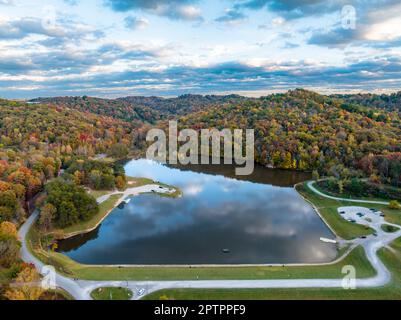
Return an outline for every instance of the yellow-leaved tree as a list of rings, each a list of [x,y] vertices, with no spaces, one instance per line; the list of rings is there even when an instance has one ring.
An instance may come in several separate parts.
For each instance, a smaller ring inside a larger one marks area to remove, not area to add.
[[[14,281],[10,284],[10,288],[6,291],[4,295],[7,299],[12,300],[38,300],[42,294],[44,290],[41,286],[41,279],[35,268],[31,266],[29,266],[22,269]]]

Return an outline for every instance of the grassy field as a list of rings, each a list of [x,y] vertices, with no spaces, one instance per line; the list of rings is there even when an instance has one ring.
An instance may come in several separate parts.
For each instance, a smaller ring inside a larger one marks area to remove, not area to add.
[[[316,194],[308,188],[306,181],[305,183],[296,185],[296,188],[298,192],[315,205],[319,212],[325,220],[335,232],[339,236],[344,239],[350,240],[363,235],[367,235],[373,233],[373,230],[364,226],[358,224],[352,223],[344,219],[340,215],[337,210],[338,207],[344,206],[357,205],[354,203],[334,200],[322,197]]]
[[[137,187],[149,184],[153,184],[156,182],[151,179],[147,178],[143,178],[133,177],[127,176],[127,187],[129,188],[133,187]]]
[[[317,207],[320,213],[328,223],[335,231],[339,236],[345,239],[352,239],[360,236],[369,234],[374,231],[370,229],[367,229],[363,226],[349,222],[342,218],[337,212],[337,208],[343,206],[361,206],[370,208],[374,208],[381,211],[385,214],[385,220],[388,222],[401,225],[401,210],[397,210],[389,209],[387,205],[358,203],[354,202],[334,200],[322,197],[316,194],[308,188],[307,183],[297,185],[296,189],[300,193]]]
[[[284,289],[204,289],[200,290],[196,289],[185,289],[163,290],[153,293],[143,298],[149,300],[169,299],[176,300],[193,300],[198,299],[209,300],[231,300],[235,299],[264,300],[271,300],[300,299],[304,300],[323,299],[370,299],[374,300],[379,299],[392,299],[401,300],[401,237],[391,244],[391,250],[383,248],[379,251],[379,256],[392,273],[393,280],[389,285],[380,288],[348,290],[331,288],[324,289],[320,288]]]
[[[129,300],[131,299],[133,295],[132,291],[126,288],[116,287],[104,287],[102,288],[98,288],[91,292],[91,297],[95,300]]]
[[[384,224],[380,226],[383,231],[388,233],[392,233],[397,231],[400,229],[398,228],[390,225]]]
[[[54,265],[59,272],[68,276],[88,280],[184,280],[207,279],[211,280],[216,279],[262,279],[329,278],[337,278],[341,276],[341,270],[344,265],[352,265],[356,267],[358,276],[362,278],[372,276],[376,273],[368,261],[362,248],[356,248],[347,256],[341,261],[334,264],[305,266],[267,266],[235,267],[131,267],[93,266],[79,264],[66,256],[55,252],[46,252],[42,250],[36,250],[35,253],[40,259],[46,263]],[[33,231],[29,233],[29,238],[32,237]]]

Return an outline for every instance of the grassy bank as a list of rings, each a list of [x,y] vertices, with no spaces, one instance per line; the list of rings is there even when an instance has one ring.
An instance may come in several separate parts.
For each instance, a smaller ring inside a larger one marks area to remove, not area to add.
[[[132,291],[126,288],[116,287],[101,287],[103,288],[98,288],[91,292],[91,297],[95,300],[130,300],[133,296],[133,295]]]
[[[377,209],[385,214],[385,221],[401,225],[401,209],[390,209],[388,206],[381,204],[362,203],[346,201],[339,201],[325,198],[318,195],[308,188],[307,182],[296,186],[297,190],[304,196],[318,207],[319,205],[323,209],[318,211],[326,218],[330,219],[329,224],[334,228],[338,227],[338,235],[342,232],[349,234],[350,237],[358,237],[364,233],[359,233],[364,227],[344,220],[337,212],[337,207],[348,206],[358,206]],[[385,201],[384,199],[362,199],[360,200]],[[331,208],[335,207],[335,211],[331,210],[325,210],[325,208]],[[330,213],[335,212],[337,217],[333,217]],[[312,185],[316,188],[316,184]],[[344,239],[348,239],[345,236]]]
[[[240,267],[158,267],[147,266],[143,267],[124,267],[102,266],[95,266],[79,264],[66,256],[55,252],[46,252],[43,250],[35,250],[35,255],[39,257],[43,262],[54,265],[59,272],[68,276],[88,280],[191,280],[246,279],[290,279],[303,278],[307,279],[318,278],[336,278],[341,277],[341,270],[344,265],[354,265],[357,269],[358,277],[364,278],[372,276],[376,273],[368,261],[362,248],[356,248],[341,261],[334,264],[322,265],[296,266],[262,266]],[[35,243],[34,236],[34,229],[28,234],[29,241]]]
[[[306,182],[296,186],[297,191],[305,198],[311,202],[312,202],[326,222],[327,222],[337,235],[344,239],[350,240],[363,235],[367,235],[373,233],[373,230],[364,226],[358,224],[352,223],[342,218],[340,214],[338,213],[337,208],[343,206],[354,206],[358,204],[349,202],[333,200],[318,195],[309,189]]]
[[[80,233],[90,231],[96,228],[118,204],[118,200],[122,197],[122,193],[118,193],[110,196],[107,200],[99,204],[99,212],[94,216],[90,220],[78,223],[63,229],[59,229],[52,231],[56,238],[62,239],[70,237]],[[156,184],[168,188],[174,188],[176,191],[170,194],[156,193],[159,196],[171,197],[173,198],[181,196],[182,194],[181,190],[178,188],[170,186],[165,184],[159,183],[147,178],[141,178],[127,177],[127,188],[134,188],[142,186],[152,184]],[[109,190],[87,190],[93,197],[98,198],[112,192]]]
[[[232,300],[236,299],[263,300],[270,300],[301,299],[305,300],[322,299],[369,299],[374,300],[381,299],[386,300],[390,299],[401,300],[401,237],[391,244],[391,250],[383,248],[379,251],[379,256],[392,273],[392,282],[387,286],[378,288],[349,290],[330,288],[323,288],[281,289],[184,289],[162,290],[149,295],[143,298],[149,300],[167,299],[182,300],[193,300],[197,299],[208,300]]]

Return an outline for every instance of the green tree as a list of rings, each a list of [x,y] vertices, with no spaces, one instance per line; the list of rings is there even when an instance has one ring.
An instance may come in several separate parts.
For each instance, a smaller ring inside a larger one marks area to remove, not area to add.
[[[45,231],[52,229],[52,221],[54,220],[57,210],[55,206],[50,203],[46,203],[41,209],[39,220],[39,224],[41,228]]]
[[[58,226],[63,227],[61,228],[66,227],[76,223],[79,221],[78,214],[78,213],[73,203],[69,201],[63,201],[60,205],[57,211],[57,222]]]

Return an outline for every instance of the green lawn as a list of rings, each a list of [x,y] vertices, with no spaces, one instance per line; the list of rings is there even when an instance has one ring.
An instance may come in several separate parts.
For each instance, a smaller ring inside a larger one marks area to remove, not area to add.
[[[267,266],[235,267],[156,267],[149,266],[143,267],[120,267],[98,266],[82,265],[59,253],[52,252],[36,251],[35,253],[40,259],[46,263],[54,265],[58,271],[72,277],[88,280],[166,280],[227,279],[264,279],[329,278],[337,278],[341,276],[341,270],[344,265],[352,265],[356,267],[358,276],[362,278],[372,276],[376,273],[366,258],[363,248],[358,247],[351,252],[341,261],[334,264],[322,265],[300,266]]]
[[[155,184],[155,180],[154,182],[152,179],[140,177],[141,178],[127,176],[127,188],[137,187],[150,184]]]
[[[131,299],[133,295],[132,291],[126,288],[116,287],[101,287],[103,288],[98,288],[91,292],[91,297],[95,300],[129,300]]]
[[[338,235],[344,239],[353,239],[359,237],[363,235],[367,235],[373,233],[373,230],[364,226],[358,224],[352,223],[342,218],[340,214],[338,213],[337,208],[343,206],[354,206],[359,204],[350,202],[333,200],[318,195],[308,188],[307,183],[305,182],[296,186],[297,191],[316,206],[322,216],[335,232]]]
[[[401,237],[391,244],[392,251],[383,247],[379,252],[379,256],[392,273],[392,282],[387,286],[378,288],[349,290],[330,288],[325,289],[321,288],[283,289],[188,289],[181,289],[163,290],[156,292],[144,297],[144,299],[149,300],[169,299],[176,300],[193,300],[197,299],[206,300],[233,300],[237,299],[262,300],[270,300],[301,299],[305,300],[322,299],[392,299],[401,300]]]
[[[391,233],[395,232],[399,230],[399,228],[389,225],[385,224],[381,225],[381,228],[384,232]]]
[[[91,195],[96,199],[107,194],[111,192],[110,190],[99,190],[87,189],[89,194]]]

